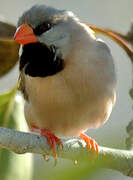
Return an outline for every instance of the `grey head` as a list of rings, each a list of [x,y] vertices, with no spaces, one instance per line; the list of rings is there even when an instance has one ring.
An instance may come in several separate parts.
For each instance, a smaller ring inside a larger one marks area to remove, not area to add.
[[[74,31],[75,26],[76,28],[77,23],[79,20],[72,12],[64,10],[55,9],[55,8],[43,5],[35,5],[30,9],[25,12],[24,13],[20,18],[18,22],[18,27],[23,24],[26,23],[28,24],[34,29],[38,28],[41,24],[43,27],[43,23],[46,26],[48,26],[44,32],[36,34],[38,39],[40,40],[40,42],[44,43],[49,46],[53,45],[59,50],[63,57],[64,59],[71,43],[72,34]]]
[[[44,5],[35,5],[23,13],[23,15],[19,18],[18,23],[17,27],[18,26],[19,26],[24,23],[28,23],[34,27],[34,28],[38,25],[46,21],[47,22],[49,22],[54,25],[60,23],[58,22],[62,22],[70,20],[78,20],[78,18],[70,11],[56,9],[52,7]]]
[[[34,33],[41,44],[45,45],[52,51],[47,54],[46,51],[46,46],[45,49],[45,55],[46,55],[45,59],[51,58],[50,54],[52,54],[53,61],[56,62],[57,58],[60,59],[64,60],[67,55],[72,43],[72,37],[75,32],[75,28],[77,28],[77,23],[78,25],[79,20],[72,12],[64,10],[59,10],[52,7],[47,6],[43,5],[35,5],[30,9],[23,13],[23,14],[19,19],[18,23],[18,27],[25,23],[29,25],[33,29]],[[38,48],[36,47],[33,48],[33,46],[38,46],[37,44],[35,45],[32,44],[32,47],[31,49],[30,44],[27,45],[22,48],[24,49],[26,53],[22,53],[20,56],[21,62],[20,69],[24,67],[26,60],[25,59],[29,59],[29,56],[26,58],[27,52],[33,52],[33,51],[32,48],[35,49],[34,50]],[[45,75],[45,73],[41,76],[50,75],[52,74],[46,73]],[[51,67],[50,63],[48,68],[47,64],[46,65],[48,70]],[[44,52],[41,51],[37,54],[41,53],[41,57],[43,53]],[[36,72],[34,76],[39,76]],[[27,74],[28,74],[31,75],[31,73],[29,74],[29,69]],[[37,49],[40,49],[40,45],[39,43],[39,48]],[[34,55],[33,59],[35,57],[35,53]],[[31,65],[30,64],[30,69],[31,69]],[[44,61],[46,62],[46,60],[42,60]],[[31,71],[33,71],[33,67],[32,69]],[[63,68],[58,68],[61,69]],[[55,72],[57,71],[56,69]],[[32,74],[33,77],[33,72]]]

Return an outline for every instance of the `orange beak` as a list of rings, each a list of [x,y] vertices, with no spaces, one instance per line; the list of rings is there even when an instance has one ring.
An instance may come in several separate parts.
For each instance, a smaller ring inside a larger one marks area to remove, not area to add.
[[[39,41],[35,35],[32,28],[27,24],[24,24],[20,26],[16,31],[15,35],[14,36],[14,40],[18,43],[24,45],[31,43],[34,43],[39,42]]]

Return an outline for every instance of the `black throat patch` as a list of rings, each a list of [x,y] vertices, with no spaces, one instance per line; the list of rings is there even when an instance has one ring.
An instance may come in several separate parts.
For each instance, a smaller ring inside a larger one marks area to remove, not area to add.
[[[25,74],[26,74],[33,77],[44,77],[56,74],[64,68],[64,60],[58,57],[56,57],[55,51],[51,48],[49,48],[43,44],[41,43],[33,43],[25,45],[24,44],[23,51],[23,52],[20,58],[20,63],[19,68],[21,71],[24,67],[24,70]]]

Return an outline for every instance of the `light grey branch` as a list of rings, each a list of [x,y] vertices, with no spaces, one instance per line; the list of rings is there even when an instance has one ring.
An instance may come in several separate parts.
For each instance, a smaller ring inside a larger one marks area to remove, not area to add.
[[[46,138],[35,134],[21,132],[13,130],[6,128],[0,127],[0,147],[2,147],[19,154],[28,153],[34,153],[52,155],[52,150],[50,150],[49,145],[47,142]],[[133,152],[131,151],[127,151],[102,147],[99,147],[100,151],[95,162],[99,162],[99,167],[111,168],[119,171],[126,175],[133,177]],[[60,137],[64,148],[62,150],[57,145],[57,151],[58,157],[59,157],[72,160],[78,160],[80,164],[82,160],[83,162],[87,161],[87,163],[90,159],[90,155],[91,153],[86,150],[86,145],[84,141],[77,137],[72,137],[68,138]]]

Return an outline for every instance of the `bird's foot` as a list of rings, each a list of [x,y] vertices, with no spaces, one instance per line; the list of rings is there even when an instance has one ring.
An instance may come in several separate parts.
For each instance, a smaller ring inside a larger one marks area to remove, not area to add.
[[[50,131],[46,129],[41,129],[41,135],[46,137],[50,147],[51,148],[53,149],[53,154],[55,161],[55,166],[57,162],[57,154],[56,149],[55,142],[58,144],[61,149],[63,149],[63,146],[61,140]]]
[[[90,150],[94,153],[92,154],[96,154],[97,155],[99,151],[98,145],[96,141],[92,138],[88,136],[83,133],[81,133],[80,136],[80,138],[84,140],[86,142],[87,146],[87,150]]]
[[[51,148],[53,149],[53,154],[55,162],[55,166],[57,162],[57,156],[56,147],[55,143],[57,143],[60,148],[63,149],[63,146],[61,140],[50,131],[51,130],[45,129],[41,129],[35,126],[31,126],[31,131],[38,133],[43,136],[45,136],[47,140],[50,147]],[[47,155],[43,155],[44,160],[48,161],[47,157],[45,156]]]

